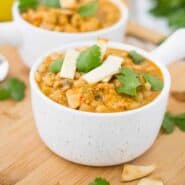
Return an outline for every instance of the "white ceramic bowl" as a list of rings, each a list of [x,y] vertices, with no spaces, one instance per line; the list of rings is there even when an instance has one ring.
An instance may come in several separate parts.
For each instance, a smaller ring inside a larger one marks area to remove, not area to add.
[[[94,39],[98,37],[105,38],[111,40],[120,42],[123,41],[125,30],[128,18],[128,9],[121,0],[111,0],[119,9],[121,13],[121,18],[117,23],[110,27],[96,31],[80,33],[67,33],[50,31],[33,26],[24,20],[20,15],[18,8],[18,3],[14,3],[13,12],[14,21],[10,23],[0,23],[0,44],[11,44],[15,46],[19,47],[20,51],[25,63],[30,67],[35,62],[36,58],[43,54],[47,51],[55,47],[58,47],[62,45],[76,41],[88,41]]]
[[[53,50],[38,59],[36,63],[32,68],[30,76],[32,103],[34,115],[39,133],[42,139],[49,148],[57,154],[68,160],[82,164],[96,166],[105,166],[114,165],[129,161],[141,155],[152,145],[156,138],[160,129],[162,121],[166,108],[170,87],[170,77],[165,65],[160,62],[160,59],[169,62],[168,58],[169,54],[173,58],[182,57],[181,53],[174,55],[172,51],[174,48],[170,48],[177,35],[182,34],[181,31],[173,35],[165,44],[151,53],[148,53],[138,48],[120,43],[112,42],[109,43],[109,47],[127,50],[135,49],[137,51],[147,58],[152,60],[162,71],[164,79],[164,88],[158,97],[153,101],[147,105],[137,109],[125,112],[115,113],[94,113],[77,111],[58,104],[47,97],[41,92],[34,78],[35,73],[45,57],[55,50],[61,52],[69,48],[92,45],[95,42],[80,42],[63,46],[58,49]],[[180,45],[185,47],[185,42]]]

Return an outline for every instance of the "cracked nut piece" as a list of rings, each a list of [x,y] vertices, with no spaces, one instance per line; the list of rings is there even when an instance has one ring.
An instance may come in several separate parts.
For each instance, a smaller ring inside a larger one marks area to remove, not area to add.
[[[145,178],[141,180],[140,180],[138,184],[136,185],[164,185],[162,181],[157,179],[149,178]]]
[[[156,166],[154,165],[143,166],[135,165],[131,165],[128,164],[124,165],[124,166],[122,174],[121,179],[124,183],[125,180],[125,182],[134,180],[147,176],[153,172],[156,168]]]

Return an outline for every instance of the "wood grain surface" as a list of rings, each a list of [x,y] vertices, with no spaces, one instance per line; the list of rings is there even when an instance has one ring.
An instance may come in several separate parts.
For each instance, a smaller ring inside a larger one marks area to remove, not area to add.
[[[10,76],[17,76],[25,81],[27,86],[26,96],[23,102],[16,103],[12,101],[0,102],[0,185],[88,185],[94,178],[99,176],[107,178],[110,181],[111,185],[122,185],[120,178],[123,165],[118,166],[98,168],[76,165],[61,158],[52,153],[41,141],[36,130],[32,113],[30,101],[30,93],[28,80],[29,70],[22,62],[17,50],[8,46],[0,47],[0,52],[7,56],[11,64],[10,72]],[[158,177],[163,179],[165,185],[185,185],[185,134],[177,129],[172,135],[167,135],[161,132],[151,149],[132,163],[137,164],[157,164],[157,170],[151,175],[154,177]],[[172,76],[172,91],[181,93],[185,92],[185,74],[183,69],[185,69],[185,64],[181,63],[174,63],[169,69]],[[185,112],[185,102],[179,100],[172,95],[169,100],[169,104],[168,109],[174,113]],[[129,185],[136,185],[137,181],[130,183],[126,183]],[[158,34],[154,34],[153,40],[156,40]],[[134,33],[133,29],[130,33]],[[146,33],[146,30],[141,31]]]

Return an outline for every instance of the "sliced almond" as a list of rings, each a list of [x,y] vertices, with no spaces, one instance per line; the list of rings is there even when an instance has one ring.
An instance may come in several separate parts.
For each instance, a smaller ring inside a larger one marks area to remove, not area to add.
[[[77,4],[76,0],[60,0],[60,4],[62,8],[71,8],[72,9],[76,7],[77,5]]]
[[[99,38],[98,37],[97,42],[96,44],[100,47],[101,55],[101,59],[103,59],[106,53],[108,46],[108,39]],[[112,77],[112,75],[109,76],[102,80],[102,82],[105,82],[106,83],[110,81]]]
[[[132,165],[126,164],[128,165],[125,165],[123,170],[121,180],[126,182],[129,181],[135,180],[149,175],[150,174],[156,169],[156,166],[155,165],[143,166],[136,165]]]
[[[107,50],[108,46],[108,40],[106,39],[99,39],[101,38],[97,39],[97,43],[96,44],[100,47],[101,53],[101,58],[103,59]]]
[[[107,77],[102,80],[102,82],[107,83],[112,79],[113,75],[111,75]],[[118,71],[115,73],[119,73],[119,68]],[[122,64],[124,62],[124,58],[123,60]]]
[[[79,55],[79,52],[73,49],[68,49],[66,53],[64,59],[60,74],[60,77],[72,79],[74,79],[76,70],[76,65],[77,59]]]
[[[102,82],[107,83],[111,80],[112,76],[110,76],[106,77],[106,78],[102,80]]]
[[[149,178],[145,178],[141,180],[140,180],[138,184],[136,185],[164,185],[162,181],[157,179]]]
[[[111,55],[110,55],[103,64],[91,71],[82,76],[83,79],[90,84],[93,84],[103,80],[104,79],[113,75],[117,73],[119,70],[123,61],[123,58]]]

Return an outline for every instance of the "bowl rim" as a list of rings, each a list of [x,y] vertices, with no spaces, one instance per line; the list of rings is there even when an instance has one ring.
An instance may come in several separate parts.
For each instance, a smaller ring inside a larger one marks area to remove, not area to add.
[[[116,23],[109,27],[94,31],[86,32],[71,33],[69,32],[62,32],[52,31],[38,27],[34,26],[28,22],[26,21],[22,18],[18,9],[18,2],[16,1],[13,6],[13,14],[15,22],[16,22],[16,19],[20,21],[22,23],[30,28],[35,30],[44,32],[50,34],[54,34],[60,36],[78,36],[76,37],[82,36],[86,37],[93,36],[93,35],[97,36],[100,34],[112,33],[113,30],[118,29],[118,28],[123,26],[123,24],[127,23],[128,18],[129,14],[128,12],[128,8],[125,3],[120,0],[109,0],[112,2],[119,8],[121,15],[120,19]]]
[[[101,113],[93,112],[87,112],[73,109],[63,105],[59,104],[56,102],[52,100],[43,93],[42,92],[38,86],[37,82],[35,80],[35,74],[38,68],[46,57],[52,53],[55,52],[62,52],[69,48],[77,48],[83,46],[89,46],[93,44],[97,41],[85,41],[83,42],[76,42],[68,44],[64,46],[58,47],[51,50],[50,50],[36,60],[35,64],[32,67],[30,73],[29,79],[31,87],[31,91],[35,91],[40,98],[47,103],[52,107],[53,105],[54,108],[61,109],[61,111],[67,111],[73,114],[77,114],[81,115],[90,116],[105,117],[103,116],[109,117],[113,117],[124,116],[144,111],[144,110],[152,107],[162,99],[169,95],[170,86],[171,84],[171,80],[170,75],[165,65],[157,60],[147,52],[137,47],[130,45],[117,42],[113,42],[109,41],[108,47],[115,48],[115,49],[134,50],[141,54],[145,57],[149,59],[159,67],[163,75],[164,82],[164,86],[162,90],[158,96],[151,102],[141,107],[131,110],[120,112]]]

